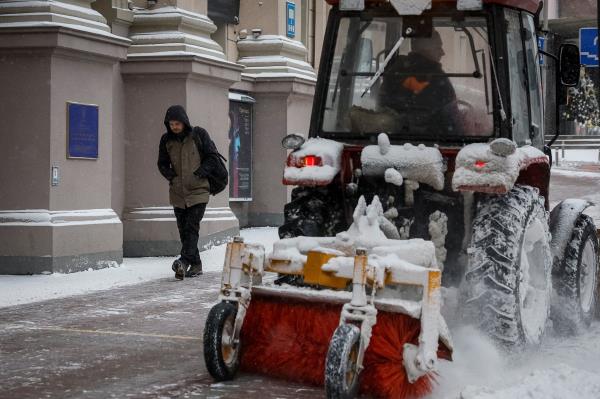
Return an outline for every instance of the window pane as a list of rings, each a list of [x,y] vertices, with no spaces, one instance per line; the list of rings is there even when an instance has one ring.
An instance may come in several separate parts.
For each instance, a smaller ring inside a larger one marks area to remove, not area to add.
[[[377,17],[362,20],[358,17],[343,17],[340,21],[329,81],[323,120],[323,132],[374,134],[385,132],[393,136],[442,138],[446,136],[471,136],[488,137],[493,134],[493,100],[491,86],[492,76],[486,19],[481,17],[469,17],[459,21],[444,17],[433,17],[433,33],[415,38],[402,38],[403,17]]]
[[[523,49],[523,45],[521,37],[521,24],[519,12],[507,9],[505,11],[507,27],[507,45],[510,87],[513,137],[519,146],[531,144],[529,136],[529,122],[528,107],[527,84],[526,75],[527,71]]]
[[[531,110],[531,119],[534,145],[539,146],[543,146],[543,122],[541,92],[541,78],[540,74],[536,32],[533,17],[528,14],[523,14],[523,25],[527,36],[525,42],[527,63]]]

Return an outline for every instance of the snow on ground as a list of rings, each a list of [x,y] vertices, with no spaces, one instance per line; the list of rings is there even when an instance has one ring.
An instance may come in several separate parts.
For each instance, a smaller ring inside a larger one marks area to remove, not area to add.
[[[566,149],[564,157],[562,156],[562,152],[559,148],[559,160],[562,161],[587,162],[591,163],[595,163],[600,161],[599,150],[582,150]],[[553,150],[553,157],[556,153],[556,150]]]
[[[498,349],[485,337],[474,329],[467,327],[452,328],[452,333],[455,343],[454,362],[441,361],[437,387],[428,399],[600,399],[600,322],[595,322],[587,333],[574,337],[560,337],[549,334],[541,347],[528,349],[515,354],[507,354]],[[21,304],[91,292],[163,278],[172,278],[171,264],[174,258],[127,258],[120,267],[69,274],[60,274],[37,276],[0,276],[0,307]],[[568,196],[583,197],[600,203],[600,192],[588,187],[600,185],[600,173],[553,169],[553,176],[562,181],[554,190],[553,203]],[[277,238],[276,228],[242,229],[242,236],[248,241],[263,243],[269,252]],[[217,271],[221,269],[226,247],[222,245],[201,254],[206,271]],[[571,181],[570,177],[576,177],[577,181]]]
[[[452,330],[455,341],[454,362],[442,362],[438,379],[439,384],[429,399],[593,399],[600,398],[600,323],[595,323],[588,332],[579,336],[567,337],[548,336],[539,348],[532,348],[515,354],[509,355],[497,349],[486,337],[468,326]]]
[[[125,258],[121,266],[75,273],[63,274],[58,273],[46,275],[22,276],[16,276],[0,275],[0,307],[10,306],[29,303],[110,289],[117,287],[131,285],[153,280],[174,277],[170,266],[176,257],[156,257],[152,258]],[[256,242],[264,244],[267,250],[271,252],[273,242],[278,239],[276,228],[253,228],[241,230],[241,235],[249,242]],[[201,253],[204,271],[218,271],[222,269],[226,245],[220,245]]]

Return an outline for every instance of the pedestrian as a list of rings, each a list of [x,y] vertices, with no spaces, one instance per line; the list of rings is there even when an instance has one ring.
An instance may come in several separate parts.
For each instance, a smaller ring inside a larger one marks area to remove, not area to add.
[[[215,168],[220,166],[217,158],[212,155],[219,155],[215,145],[206,131],[199,127],[192,127],[184,107],[175,104],[167,110],[164,121],[167,131],[161,138],[159,147],[158,168],[160,172],[169,182],[169,195],[170,203],[174,208],[181,244],[181,250],[180,257],[174,261],[172,268],[175,273],[175,278],[181,280],[185,277],[196,277],[202,274],[202,264],[198,247],[200,223],[204,215],[211,192],[209,177]]]

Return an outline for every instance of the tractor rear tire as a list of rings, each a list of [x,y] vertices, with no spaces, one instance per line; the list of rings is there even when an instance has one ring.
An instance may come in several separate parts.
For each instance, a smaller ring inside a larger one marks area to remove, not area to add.
[[[554,291],[551,316],[553,321],[555,330],[562,334],[572,334],[581,332],[589,327],[597,311],[600,299],[599,294],[600,269],[598,261],[598,241],[595,224],[589,216],[581,214],[577,220],[566,248],[563,260],[553,271]]]
[[[471,243],[469,250],[469,263],[462,290],[464,303],[463,308],[465,319],[472,322],[496,341],[509,348],[540,343],[545,331],[550,312],[552,287],[551,280],[552,257],[550,249],[550,238],[547,213],[544,206],[544,199],[535,188],[525,186],[516,186],[506,195],[487,195],[480,197],[473,223],[473,230]]]
[[[280,238],[291,238],[301,236],[309,236],[313,237],[324,236],[334,236],[338,233],[347,229],[343,204],[343,199],[340,189],[332,186],[324,187],[297,187],[292,192],[292,201],[284,206],[284,223],[279,229],[279,234]]]
[[[359,386],[359,371],[357,365],[360,343],[360,330],[356,325],[350,324],[342,324],[336,329],[330,342],[326,359],[325,370],[325,381],[326,397],[329,399],[348,399],[353,398],[357,395]]]
[[[227,302],[220,302],[211,308],[206,321],[204,332],[204,352],[205,364],[211,376],[217,381],[224,381],[233,379],[235,376],[239,367],[240,355],[240,344],[235,342],[232,346],[229,342],[234,332],[235,320],[237,313],[237,307],[233,303]]]

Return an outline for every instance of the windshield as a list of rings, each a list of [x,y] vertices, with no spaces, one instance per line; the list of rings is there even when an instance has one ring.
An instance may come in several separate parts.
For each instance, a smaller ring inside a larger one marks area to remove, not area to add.
[[[492,85],[495,71],[491,69],[490,47],[488,43],[487,22],[484,17],[467,17],[460,20],[444,17],[377,17],[365,19],[364,15],[353,17],[342,17],[339,22],[337,40],[330,70],[325,107],[321,126],[323,133],[343,133],[354,136],[376,134],[384,132],[398,139],[441,139],[452,137],[489,137],[494,133]]]

